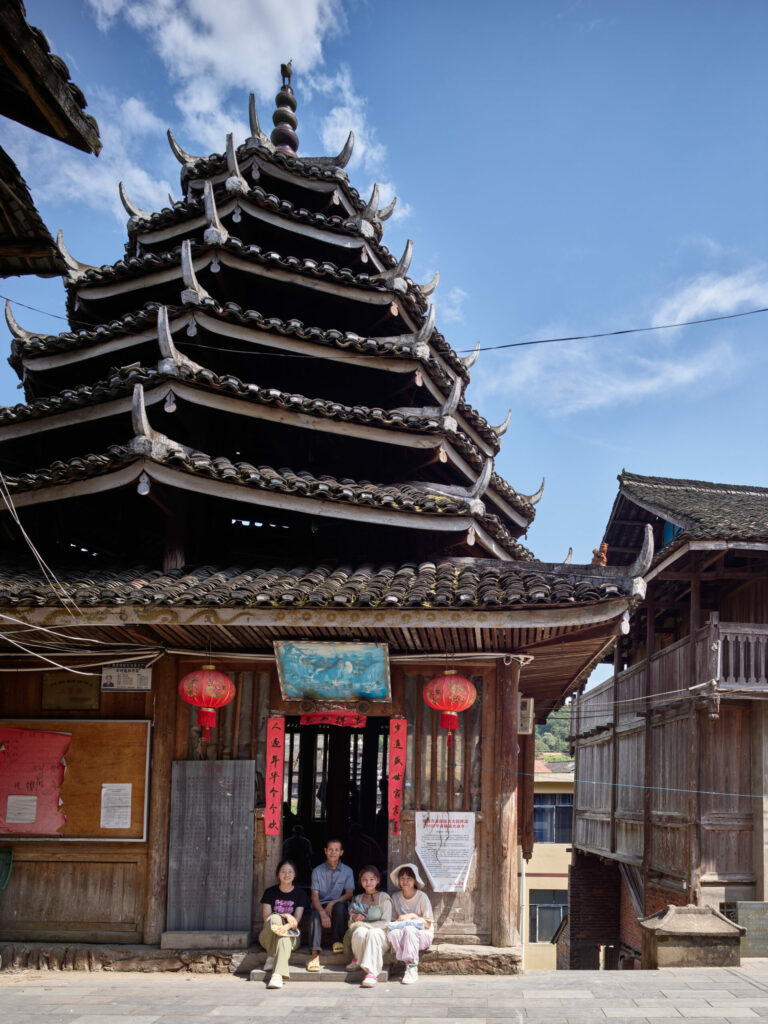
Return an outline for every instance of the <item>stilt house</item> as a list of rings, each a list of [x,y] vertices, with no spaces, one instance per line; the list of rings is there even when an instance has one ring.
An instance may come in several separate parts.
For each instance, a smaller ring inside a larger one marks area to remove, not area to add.
[[[533,710],[539,720],[562,703],[621,630],[643,590],[639,563],[624,568],[543,564],[522,543],[541,494],[522,495],[495,472],[494,462],[512,418],[492,427],[464,396],[477,353],[460,358],[436,325],[431,299],[438,278],[421,286],[408,277],[412,245],[395,258],[381,241],[392,208],[359,196],[345,173],[353,135],[336,158],[300,156],[290,67],[285,67],[270,138],[262,130],[251,98],[249,138],[239,144],[229,136],[223,155],[191,156],[168,134],[181,168],[181,198],[159,213],[138,209],[120,188],[129,217],[126,251],[113,266],[81,264],[58,242],[67,277],[68,332],[46,337],[29,333],[8,312],[14,366],[24,384],[25,403],[0,410],[0,460],[5,492],[0,589],[3,656],[0,692],[1,728],[42,733],[72,735],[63,776],[53,779],[65,819],[45,834],[22,799],[0,824],[14,859],[8,887],[0,897],[0,937],[152,943],[192,931],[248,943],[260,919],[258,900],[297,824],[318,863],[327,836],[340,835],[353,862],[379,854],[383,868],[411,858],[428,812],[456,815],[472,842],[468,878],[453,892],[431,886],[440,940],[518,943],[518,837],[529,856],[533,841]],[[221,710],[208,744],[178,689],[180,678],[209,660],[234,681],[237,697]],[[438,713],[422,700],[423,685],[448,667],[472,679],[479,695],[448,746]],[[384,657],[384,686],[370,700],[344,681],[362,642]],[[405,721],[406,747],[393,758],[391,724]],[[58,672],[61,664],[95,673],[95,683]],[[519,696],[528,697],[526,735],[519,731]],[[282,650],[293,658],[294,678],[275,663]],[[393,790],[391,768],[405,772]]]
[[[648,528],[654,532],[657,554],[646,574],[646,598],[632,613],[629,633],[616,644],[614,677],[572,703],[572,732],[575,744],[574,853],[570,881],[569,942],[571,967],[596,967],[599,945],[609,949],[608,964],[640,960],[641,936],[637,920],[670,904],[711,906],[736,917],[739,902],[768,902],[766,814],[768,787],[768,488],[641,476],[624,472],[605,534],[609,565],[625,565],[636,556]]]

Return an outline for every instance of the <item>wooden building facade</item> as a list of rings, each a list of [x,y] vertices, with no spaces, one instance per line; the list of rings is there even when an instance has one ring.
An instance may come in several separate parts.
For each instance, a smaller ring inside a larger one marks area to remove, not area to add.
[[[614,960],[639,960],[641,943],[637,918],[671,903],[707,905],[730,913],[738,900],[767,901],[766,766],[768,675],[768,489],[639,476],[625,472],[605,534],[609,563],[621,564],[634,556],[645,530],[653,529],[658,552],[646,575],[647,595],[632,615],[630,633],[616,645],[614,677],[572,702],[572,730],[576,753],[573,884],[570,921],[571,966],[592,966],[598,944],[612,947]],[[578,876],[603,878],[607,893],[600,913],[587,912],[588,893]]]
[[[192,157],[168,134],[181,168],[181,199],[157,214],[138,209],[120,188],[129,216],[125,256],[112,266],[92,267],[75,260],[63,246],[71,330],[48,338],[26,332],[8,310],[13,363],[25,387],[25,403],[0,410],[0,468],[4,479],[5,529],[0,537],[1,729],[30,730],[73,737],[59,789],[66,821],[51,835],[31,835],[23,799],[0,822],[14,865],[0,904],[0,937],[156,942],[180,931],[252,936],[262,886],[270,880],[293,825],[301,825],[316,863],[329,834],[341,834],[351,860],[380,846],[382,867],[413,858],[416,820],[424,810],[474,814],[476,850],[465,892],[433,893],[439,938],[516,945],[518,842],[531,855],[533,738],[518,735],[518,697],[531,697],[540,721],[585,678],[642,597],[650,548],[624,568],[542,564],[521,544],[542,493],[522,496],[493,470],[510,419],[494,428],[464,399],[475,354],[461,358],[437,329],[428,299],[438,280],[419,287],[407,275],[412,245],[396,260],[380,241],[390,208],[360,198],[344,171],[354,140],[336,158],[299,157],[295,104],[287,66],[268,138],[250,101],[251,137],[208,158]],[[275,668],[275,641],[386,644],[391,672],[391,690],[380,703],[322,697],[287,699]],[[210,659],[235,682],[236,698],[222,710],[208,745],[177,690],[181,676]],[[421,692],[425,681],[448,668],[472,677],[479,695],[450,748]],[[393,827],[387,792],[389,721],[406,719],[407,745],[400,828]],[[103,683],[114,662],[143,666],[145,691]],[[273,782],[267,730],[277,721],[286,740],[283,777]],[[50,678],[62,665],[102,674],[98,687]],[[282,831],[265,828],[265,806],[280,791]],[[304,716],[330,712],[363,714],[344,727]]]

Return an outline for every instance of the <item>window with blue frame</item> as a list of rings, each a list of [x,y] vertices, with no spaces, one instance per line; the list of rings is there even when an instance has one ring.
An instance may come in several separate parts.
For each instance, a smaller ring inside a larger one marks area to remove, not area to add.
[[[573,793],[534,793],[534,832],[536,841],[543,843],[571,843],[572,837]]]

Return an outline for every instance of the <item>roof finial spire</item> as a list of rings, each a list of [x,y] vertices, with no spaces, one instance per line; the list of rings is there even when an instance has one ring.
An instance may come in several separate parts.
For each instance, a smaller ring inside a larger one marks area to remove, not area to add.
[[[281,64],[282,86],[275,99],[276,109],[272,116],[275,127],[271,134],[271,140],[277,149],[295,156],[298,150],[299,140],[295,130],[298,122],[295,113],[297,104],[291,84],[292,70],[292,60],[285,64]]]

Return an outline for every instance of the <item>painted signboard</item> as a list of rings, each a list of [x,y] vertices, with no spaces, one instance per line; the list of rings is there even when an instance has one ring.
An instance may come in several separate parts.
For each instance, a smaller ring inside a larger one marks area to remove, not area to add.
[[[287,700],[361,701],[376,702],[390,701],[391,697],[388,645],[373,643],[344,643],[301,641],[274,641],[280,687],[283,698]]]

